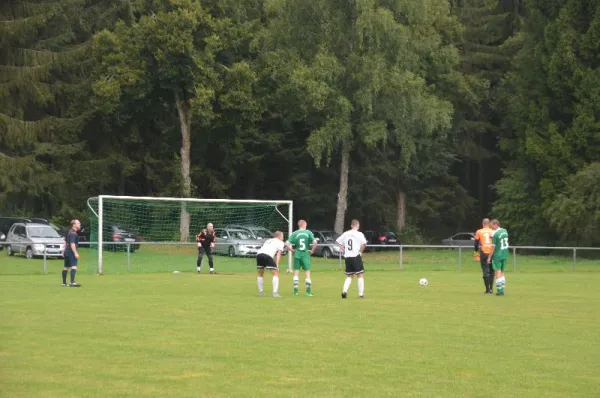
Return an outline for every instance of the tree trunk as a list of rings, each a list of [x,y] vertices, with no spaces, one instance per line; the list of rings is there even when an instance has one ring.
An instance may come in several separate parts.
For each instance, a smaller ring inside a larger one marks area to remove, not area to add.
[[[176,91],[175,95],[176,103],[180,124],[182,139],[180,154],[181,168],[181,191],[182,197],[187,198],[191,197],[190,155],[191,141],[190,135],[191,127],[191,118],[189,106],[185,101],[181,99],[180,95]],[[190,216],[184,201],[182,202],[180,220],[180,241],[185,242],[189,239],[190,220]]]
[[[339,234],[343,233],[344,228],[345,214],[347,207],[348,182],[349,166],[350,148],[348,144],[344,144],[342,147],[342,154],[340,176],[340,183],[337,204],[336,216],[334,228],[335,232]]]
[[[398,193],[397,202],[397,224],[398,232],[401,233],[406,225],[406,193],[401,189]]]

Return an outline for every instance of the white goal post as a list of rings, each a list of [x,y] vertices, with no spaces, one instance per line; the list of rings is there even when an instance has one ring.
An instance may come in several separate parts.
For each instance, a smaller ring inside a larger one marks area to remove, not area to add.
[[[102,195],[88,199],[88,207],[96,220],[92,220],[92,235],[89,241],[98,244],[98,260],[97,270],[100,275],[104,273],[103,252],[107,245],[114,247],[115,243],[106,241],[111,236],[106,227],[121,226],[143,231],[144,243],[189,242],[194,238],[198,228],[212,222],[216,228],[223,227],[227,224],[238,225],[250,224],[273,231],[277,229],[284,231],[287,225],[287,239],[293,231],[293,201],[285,200],[253,200],[207,199],[163,197],[120,196],[114,195]],[[292,266],[292,255],[288,252],[288,271]],[[190,227],[194,231],[190,235]]]

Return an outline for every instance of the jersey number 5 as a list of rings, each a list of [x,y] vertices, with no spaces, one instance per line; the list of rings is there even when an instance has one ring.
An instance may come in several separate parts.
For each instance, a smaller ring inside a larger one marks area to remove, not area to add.
[[[306,246],[305,241],[306,240],[302,239],[298,242],[300,243],[299,246],[299,250],[302,251],[306,250]]]

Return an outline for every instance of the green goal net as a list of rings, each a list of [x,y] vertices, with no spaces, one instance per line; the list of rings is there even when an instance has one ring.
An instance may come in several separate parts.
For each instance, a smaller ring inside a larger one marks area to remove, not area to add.
[[[213,224],[218,236],[215,250],[216,254],[232,255],[253,255],[254,249],[249,254],[243,251],[247,247],[260,245],[260,241],[269,237],[272,232],[280,229],[287,237],[291,230],[292,201],[225,200],[137,197],[101,196],[88,199],[91,226],[90,241],[93,249],[98,249],[96,272],[103,273],[107,264],[106,272],[110,272],[110,261],[116,254],[121,253],[117,260],[121,265],[125,253],[131,266],[131,256],[147,250],[157,253],[163,252],[172,254],[174,246],[187,247],[187,252],[193,249],[196,235],[205,228],[208,223]],[[106,258],[104,253],[111,253]]]

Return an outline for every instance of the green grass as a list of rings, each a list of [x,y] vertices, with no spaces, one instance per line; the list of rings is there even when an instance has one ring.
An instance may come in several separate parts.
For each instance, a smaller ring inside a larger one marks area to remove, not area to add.
[[[82,250],[81,289],[60,288],[61,260],[48,261],[48,275],[42,275],[42,261],[7,257],[0,251],[0,286],[4,308],[0,336],[0,396],[21,397],[145,397],[346,396],[522,396],[597,396],[600,379],[600,325],[599,308],[600,262],[578,260],[577,272],[572,272],[571,258],[518,256],[518,272],[507,272],[506,297],[484,296],[477,263],[466,255],[459,273],[456,251],[412,251],[404,253],[404,271],[398,271],[398,253],[367,253],[366,300],[357,300],[355,281],[346,300],[338,298],[344,278],[335,260],[314,259],[313,285],[316,297],[291,297],[291,276],[281,275],[282,300],[257,296],[253,260],[215,257],[220,275],[193,275],[194,251],[174,247],[168,253],[143,249],[131,255],[131,268],[128,272],[123,253],[107,253],[104,276],[94,276],[93,251]],[[431,283],[424,289],[417,284],[420,277],[427,277]],[[270,275],[264,283],[268,294],[271,290]],[[174,275],[173,270],[187,271]]]

